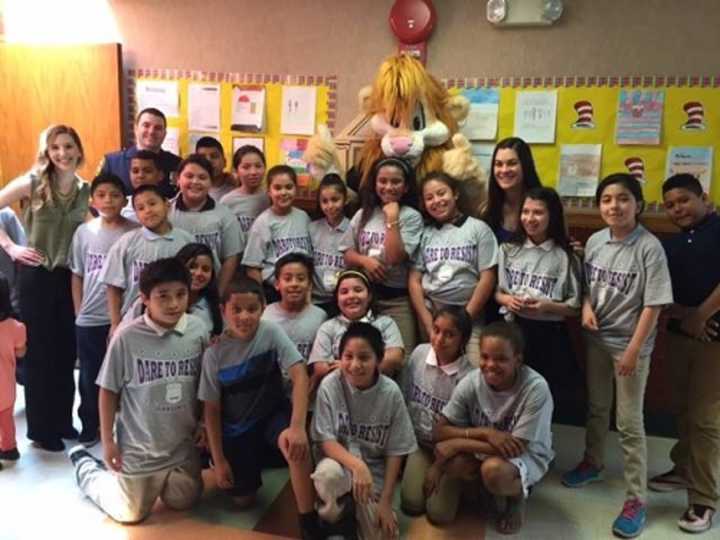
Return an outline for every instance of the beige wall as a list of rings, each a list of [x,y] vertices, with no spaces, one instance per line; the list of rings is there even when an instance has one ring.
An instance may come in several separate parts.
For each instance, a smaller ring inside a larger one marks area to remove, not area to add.
[[[339,129],[349,122],[355,114],[357,89],[369,82],[382,58],[396,48],[386,20],[393,0],[110,0],[122,35],[125,67],[168,68],[291,74],[333,74],[338,75]],[[720,0],[567,0],[562,22],[550,28],[496,29],[485,21],[485,0],[435,0],[439,23],[430,41],[428,67],[439,77],[488,76],[720,74]]]

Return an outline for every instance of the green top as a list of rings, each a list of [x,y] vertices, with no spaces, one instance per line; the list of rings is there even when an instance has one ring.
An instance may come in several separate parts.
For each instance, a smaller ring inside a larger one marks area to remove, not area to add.
[[[53,205],[46,204],[34,211],[33,204],[37,197],[37,188],[40,180],[35,174],[31,174],[31,199],[25,211],[24,216],[28,245],[36,249],[45,255],[42,266],[51,271],[58,267],[68,268],[68,251],[74,233],[77,227],[84,222],[88,211],[89,203],[89,184],[76,176],[76,187],[74,195],[66,201],[53,190]]]

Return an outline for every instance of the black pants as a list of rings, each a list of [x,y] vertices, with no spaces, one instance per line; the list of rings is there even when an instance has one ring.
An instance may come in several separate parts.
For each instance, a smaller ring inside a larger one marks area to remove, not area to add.
[[[538,321],[516,316],[515,321],[521,328],[526,341],[524,355],[525,363],[541,374],[548,382],[553,398],[554,404],[553,421],[581,426],[585,423],[584,376],[579,368],[576,355],[568,332],[566,321]]]
[[[98,402],[99,388],[95,383],[107,349],[107,339],[110,327],[109,325],[102,325],[92,327],[76,326],[77,348],[80,365],[79,388],[81,401],[78,411],[82,424],[83,435],[95,436],[99,429],[99,411]]]
[[[76,345],[74,323],[74,314],[71,292],[71,272],[66,268],[57,268],[51,272],[42,267],[22,266],[20,273],[20,303],[21,317],[27,326],[28,336],[28,351],[23,361],[25,370],[24,375],[27,424],[27,435],[29,439],[42,442],[58,440],[72,429],[72,410],[75,388],[73,374],[76,358]]]

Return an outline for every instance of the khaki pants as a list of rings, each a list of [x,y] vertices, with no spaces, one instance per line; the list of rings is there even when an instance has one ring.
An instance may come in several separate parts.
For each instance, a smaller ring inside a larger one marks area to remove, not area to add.
[[[149,515],[158,496],[168,508],[175,510],[186,510],[195,504],[202,493],[203,485],[199,460],[195,459],[169,469],[143,476],[128,476],[109,472],[92,459],[87,458],[81,460],[76,467],[76,476],[79,487],[98,507],[115,521],[126,524],[138,523]]]
[[[644,397],[650,362],[650,356],[640,358],[634,374],[630,376],[616,376],[615,365],[621,355],[612,353],[595,337],[587,337],[587,365],[588,415],[586,435],[586,454],[596,466],[603,466],[604,462],[605,443],[609,427],[610,414],[613,400],[613,385],[616,393],[616,421],[623,453],[626,488],[627,497],[646,501],[647,473],[647,448],[644,425],[643,410]]]
[[[405,357],[409,356],[415,348],[417,340],[416,323],[415,313],[410,302],[409,297],[405,296],[386,300],[378,298],[376,302],[377,310],[376,315],[383,315],[391,317],[395,322],[399,328],[404,344]]]
[[[448,474],[443,475],[436,490],[429,498],[425,497],[423,486],[426,474],[434,460],[432,450],[421,448],[408,456],[401,484],[401,506],[404,512],[410,515],[419,515],[425,512],[429,521],[434,524],[441,525],[451,523],[456,517],[464,482],[456,478],[451,478]]]
[[[673,383],[673,407],[676,415],[679,438],[670,455],[677,471],[687,479],[689,484],[688,494],[689,504],[698,504],[715,508],[720,495],[717,482],[720,478],[720,342],[707,343],[698,341],[674,332],[668,332],[667,339],[668,362]]]
[[[351,473],[336,461],[330,458],[322,458],[318,464],[312,476],[316,491],[321,497],[334,497],[338,498],[349,492],[352,488],[352,482]],[[378,498],[376,494],[370,502],[364,505],[355,504],[355,512],[360,540],[376,540],[387,537],[383,535],[382,531],[378,526],[377,512]],[[333,523],[337,518],[337,514],[334,510],[338,508],[334,501],[326,500],[324,505],[318,507],[318,514],[321,519]],[[399,528],[397,534],[392,539],[399,538]]]

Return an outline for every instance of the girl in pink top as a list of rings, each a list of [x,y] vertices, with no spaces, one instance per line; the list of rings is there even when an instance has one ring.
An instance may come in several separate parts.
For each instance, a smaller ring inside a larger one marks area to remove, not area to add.
[[[8,280],[0,274],[0,460],[16,461],[20,456],[16,446],[14,417],[13,419],[16,385],[15,378],[16,358],[24,356],[26,349],[26,326],[12,317],[13,312],[10,300],[10,290]]]

